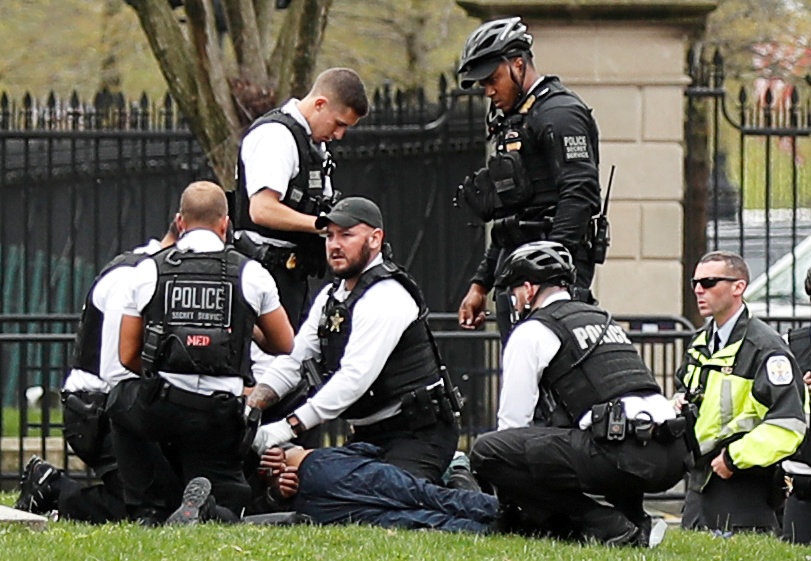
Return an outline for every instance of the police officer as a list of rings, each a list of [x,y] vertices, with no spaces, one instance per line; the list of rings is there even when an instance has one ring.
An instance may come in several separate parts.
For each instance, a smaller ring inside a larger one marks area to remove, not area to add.
[[[590,290],[595,261],[601,261],[594,251],[599,243],[590,234],[591,219],[598,214],[600,204],[598,130],[589,108],[555,76],[540,76],[533,65],[532,37],[518,16],[485,22],[469,36],[463,49],[458,73],[463,89],[479,83],[491,101],[488,126],[496,148],[486,166],[464,181],[460,194],[483,222],[493,221],[490,244],[473,278],[468,292],[461,303],[458,314],[460,326],[471,330],[484,322],[485,301],[501,262],[517,245],[534,240],[554,240],[565,246],[574,257],[578,276],[571,289],[577,299],[592,301]],[[498,320],[503,339],[509,331],[509,298],[497,296]]]
[[[262,262],[276,280],[281,301],[296,331],[308,309],[308,276],[322,277],[325,269],[323,241],[314,223],[319,210],[335,197],[330,176],[333,165],[327,146],[328,141],[341,139],[347,128],[356,124],[368,112],[368,102],[363,83],[355,72],[347,68],[330,68],[317,77],[309,93],[302,100],[292,99],[256,120],[250,127],[243,139],[238,162],[236,199],[233,213],[237,248]]]
[[[782,536],[784,540],[794,543],[811,544],[811,443],[806,432],[806,437],[796,453],[790,458],[783,461],[781,465],[787,479],[789,492],[784,509],[782,528]],[[786,336],[789,346],[797,361],[806,387],[811,386],[811,326],[802,326],[789,331]],[[806,274],[804,286],[806,294],[811,295],[811,267]]]
[[[778,463],[796,451],[806,431],[805,390],[797,363],[785,343],[774,330],[752,315],[742,299],[749,280],[749,270],[743,259],[735,253],[715,250],[703,256],[697,264],[691,282],[701,315],[710,319],[706,326],[698,331],[688,346],[676,377],[685,389],[685,396],[677,395],[678,403],[688,402],[698,407],[694,433],[701,453],[690,475],[682,522],[684,528],[708,528],[719,531],[772,530],[779,526],[775,513],[775,470]]]
[[[682,478],[688,454],[685,419],[678,418],[627,335],[606,310],[590,304],[572,300],[567,288],[575,279],[575,268],[570,252],[558,242],[540,241],[522,245],[507,258],[496,285],[510,290],[514,300],[514,310],[519,319],[504,349],[503,379],[498,430],[478,437],[471,452],[471,464],[479,476],[494,486],[507,511],[517,506],[521,514],[542,530],[564,531],[562,537],[575,536],[615,545],[655,546],[662,540],[665,524],[659,519],[654,524],[643,508],[643,493],[666,491]],[[584,493],[603,495],[610,505],[602,505]]]
[[[169,458],[186,486],[180,508],[169,518],[169,522],[192,523],[212,517],[224,520],[234,519],[250,499],[250,491],[242,472],[239,446],[244,430],[244,386],[253,384],[248,357],[252,331],[258,327],[262,344],[267,352],[285,353],[291,351],[293,333],[270,274],[257,263],[224,244],[228,224],[226,196],[218,185],[207,182],[194,182],[182,193],[177,221],[181,236],[175,247],[165,250],[136,266],[124,307],[120,330],[120,359],[131,371],[143,373],[143,378],[120,381],[111,392],[108,407],[112,423],[114,446],[125,490],[125,498],[130,515],[146,524],[161,523],[178,504],[179,493],[167,494],[157,489],[156,456]],[[213,504],[214,495],[221,505]]]
[[[71,367],[64,381],[61,394],[63,409],[63,431],[65,439],[73,451],[94,473],[102,484],[86,486],[67,476],[63,471],[35,456],[30,459],[23,473],[21,494],[14,508],[40,514],[58,509],[60,517],[97,524],[123,519],[126,515],[117,463],[114,457],[108,417],[105,410],[108,392],[116,380],[112,373],[123,369],[118,359],[118,337],[121,313],[120,296],[133,267],[156,252],[175,243],[177,236],[177,228],[173,220],[162,240],[152,239],[146,244],[117,256],[106,265],[95,279],[86,297],[76,335]]]
[[[384,450],[383,460],[398,466],[418,477],[438,482],[454,454],[459,436],[455,416],[460,407],[452,403],[453,394],[427,324],[427,310],[419,289],[409,275],[383,256],[384,235],[382,215],[376,204],[366,198],[351,197],[340,200],[329,213],[319,217],[315,227],[327,229],[327,260],[335,280],[318,294],[309,315],[296,336],[293,353],[277,359],[249,397],[249,405],[265,409],[297,384],[303,360],[315,359],[327,381],[317,393],[285,419],[260,427],[253,448],[261,455],[265,449],[290,440],[303,431],[337,417],[350,421],[353,431],[351,440],[373,443]]]

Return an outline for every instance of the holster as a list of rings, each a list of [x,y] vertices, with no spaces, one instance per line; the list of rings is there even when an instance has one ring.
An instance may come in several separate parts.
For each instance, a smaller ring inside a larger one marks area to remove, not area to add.
[[[552,218],[549,217],[538,220],[525,220],[518,214],[516,214],[494,220],[491,232],[491,238],[494,245],[500,248],[510,250],[523,244],[528,242],[546,239],[549,232],[552,228]]]
[[[255,260],[262,262],[264,255],[263,249],[267,248],[261,244],[257,244],[246,235],[244,231],[239,236],[235,236],[233,243],[234,247],[240,252],[246,256]]]
[[[694,463],[698,464],[699,460],[702,456],[700,447],[695,432],[695,424],[697,419],[698,407],[693,403],[687,403],[682,406],[681,412],[682,416],[685,420],[686,426],[684,435],[689,449],[692,455]]]
[[[77,455],[84,460],[91,462],[99,457],[101,450],[101,443],[107,432],[108,419],[104,410],[106,397],[104,394],[95,394],[91,397],[83,399],[74,392],[63,392],[61,396],[64,412],[64,421],[63,432],[65,439]]]
[[[157,377],[158,366],[162,360],[165,340],[165,333],[162,325],[158,324],[147,324],[144,329],[143,345],[141,354],[142,364],[142,375],[146,378]]]
[[[439,406],[437,402],[429,392],[428,388],[419,388],[406,393],[403,397],[401,403],[402,417],[409,430],[418,430],[434,424],[438,421]]]
[[[246,417],[244,417],[245,425],[239,447],[239,455],[244,458],[248,456],[251,451],[251,447],[259,428],[262,416],[262,412],[259,408],[252,407]]]

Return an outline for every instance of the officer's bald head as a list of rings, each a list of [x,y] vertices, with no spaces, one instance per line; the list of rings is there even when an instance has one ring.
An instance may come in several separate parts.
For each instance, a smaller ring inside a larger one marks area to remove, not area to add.
[[[227,201],[223,189],[217,184],[206,181],[192,182],[186,187],[181,196],[179,213],[186,225],[187,229],[193,227],[216,227],[227,215]]]

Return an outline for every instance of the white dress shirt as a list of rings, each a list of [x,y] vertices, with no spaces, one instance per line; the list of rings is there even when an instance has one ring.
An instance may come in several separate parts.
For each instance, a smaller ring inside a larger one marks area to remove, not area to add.
[[[407,327],[417,319],[419,311],[417,304],[404,287],[395,279],[385,279],[372,285],[355,304],[351,319],[351,331],[339,368],[317,394],[296,410],[295,414],[304,426],[309,428],[337,417],[358,400],[376,380]],[[282,397],[300,380],[300,364],[308,358],[320,359],[321,355],[317,331],[322,312],[327,302],[330,284],[315,298],[309,314],[295,338],[294,348],[290,355],[279,356],[258,381],[266,384]],[[381,410],[361,419],[347,419],[354,425],[367,425],[400,413],[400,403],[381,404]],[[336,300],[344,301],[349,294],[342,281],[335,293]],[[382,263],[382,258],[379,254],[366,268]]]
[[[712,342],[716,333],[718,334],[719,342],[720,344],[718,348],[712,348],[712,353],[715,353],[726,346],[733,329],[736,324],[738,319],[745,309],[745,305],[742,304],[736,312],[720,327],[715,324],[714,320],[712,320],[707,332],[708,344],[714,346]]]
[[[269,313],[278,308],[280,304],[277,287],[271,275],[257,261],[249,260],[242,269],[240,279],[241,291],[247,303],[259,316]],[[133,270],[133,279],[125,297],[123,313],[130,316],[141,317],[143,311],[151,300],[157,287],[157,265],[153,259],[146,259]],[[159,370],[159,375],[173,385],[185,390],[210,396],[215,391],[223,391],[238,395],[242,395],[244,387],[242,378],[231,376],[219,376],[179,374]],[[223,242],[214,231],[203,229],[197,229],[186,232],[176,243],[177,250],[189,250],[193,252],[212,252],[221,251],[224,247]]]

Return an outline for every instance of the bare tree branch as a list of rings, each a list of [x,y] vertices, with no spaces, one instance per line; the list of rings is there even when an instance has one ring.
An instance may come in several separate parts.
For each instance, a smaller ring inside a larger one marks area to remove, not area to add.
[[[127,0],[136,12],[172,95],[204,150],[219,181],[227,189],[233,188],[233,172],[236,162],[239,140],[246,124],[268,109],[277,98],[271,86],[274,80],[286,95],[303,95],[310,85],[332,0],[295,0],[285,12],[284,22],[272,55],[268,46],[271,37],[269,29],[273,2],[266,0],[221,0],[228,25],[228,31],[217,30],[214,0],[185,0],[186,26],[185,32],[167,0]],[[227,37],[234,53],[222,46]]]

